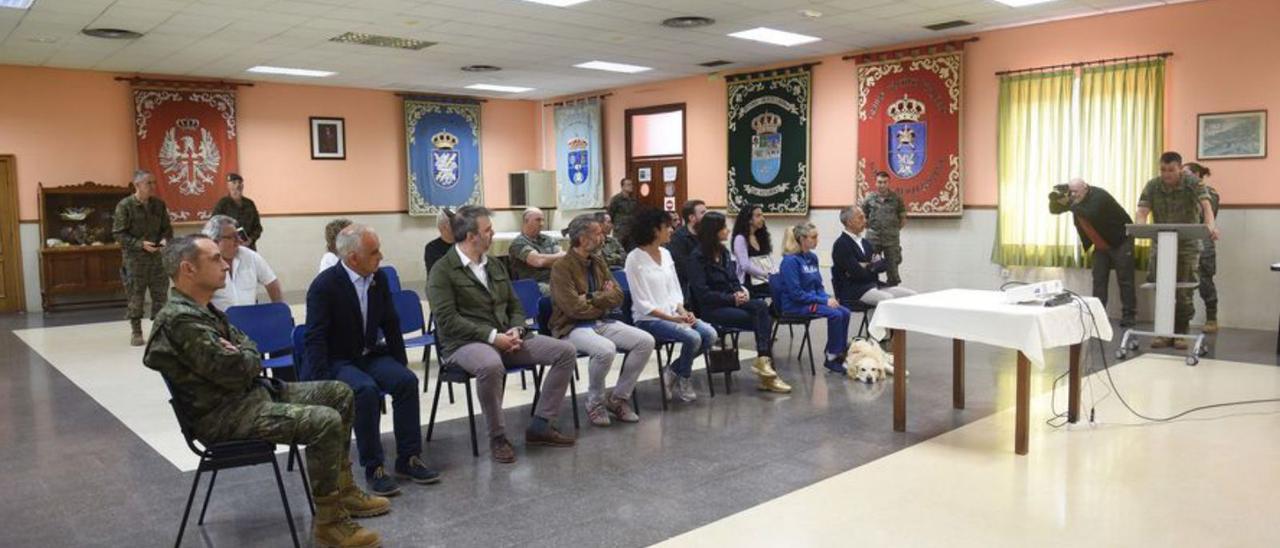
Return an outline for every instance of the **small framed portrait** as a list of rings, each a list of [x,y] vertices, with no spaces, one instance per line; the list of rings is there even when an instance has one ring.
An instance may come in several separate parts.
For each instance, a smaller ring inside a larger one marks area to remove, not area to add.
[[[317,160],[345,160],[345,118],[310,117],[311,158]]]
[[[1267,153],[1267,111],[1263,110],[1198,114],[1197,134],[1197,160],[1248,159],[1265,158]]]
[[[642,183],[649,182],[652,180],[652,167],[642,167],[638,169],[638,181]]]

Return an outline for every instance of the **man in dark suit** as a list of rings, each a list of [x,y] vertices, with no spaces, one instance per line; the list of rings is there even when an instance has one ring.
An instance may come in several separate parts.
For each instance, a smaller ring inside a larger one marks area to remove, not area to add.
[[[888,286],[880,280],[880,274],[888,269],[887,261],[876,250],[873,244],[863,236],[867,223],[864,211],[858,207],[850,207],[840,210],[840,220],[845,229],[833,245],[832,281],[837,300],[847,307],[853,308],[854,303],[873,306],[885,300],[915,295],[916,291],[900,286]]]
[[[392,396],[394,429],[397,447],[395,475],[422,484],[437,483],[440,474],[427,468],[421,458],[422,443],[418,380],[408,366],[400,324],[385,273],[379,271],[381,256],[379,239],[374,229],[355,223],[341,231],[335,241],[340,263],[323,271],[313,281],[307,293],[307,330],[302,374],[306,380],[339,380],[348,384],[354,392],[354,428],[360,460],[370,491],[384,497],[399,493],[397,483],[387,475],[383,466],[383,451],[380,438],[380,410],[383,391]]]

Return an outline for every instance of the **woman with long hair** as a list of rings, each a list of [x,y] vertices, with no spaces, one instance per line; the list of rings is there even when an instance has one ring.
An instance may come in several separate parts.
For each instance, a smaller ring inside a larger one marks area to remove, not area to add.
[[[777,290],[780,310],[786,315],[818,315],[826,318],[828,323],[828,338],[826,346],[824,365],[829,371],[842,374],[846,373],[844,361],[848,345],[848,331],[851,312],[825,292],[817,257],[812,251],[818,245],[818,231],[812,223],[804,222],[788,228],[784,236],[784,255],[777,280]]]
[[[662,378],[668,397],[675,396],[686,403],[696,399],[691,379],[693,358],[711,348],[717,334],[712,326],[698,318],[684,307],[684,296],[670,252],[663,246],[671,240],[672,231],[671,220],[664,211],[644,207],[633,215],[629,236],[637,247],[628,254],[625,263],[625,271],[633,300],[632,311],[635,326],[647,331],[657,339],[675,340],[681,343],[681,352],[664,373]]]
[[[762,208],[758,205],[746,205],[739,213],[734,224],[731,243],[736,266],[736,278],[748,291],[751,297],[763,299],[771,295],[767,277],[778,272],[771,255],[771,237],[767,228]]]
[[[1210,334],[1218,332],[1219,328],[1217,320],[1218,304],[1218,296],[1215,283],[1213,279],[1216,273],[1216,243],[1211,239],[1207,238],[1201,241],[1202,249],[1199,258],[1198,268],[1199,282],[1198,290],[1205,304],[1206,318],[1202,331]],[[1184,164],[1185,170],[1201,180],[1209,192],[1211,206],[1216,217],[1219,210],[1220,198],[1218,192],[1208,181],[1212,171],[1209,168],[1197,163],[1192,162]]]
[[[780,378],[772,366],[771,337],[772,322],[767,303],[761,299],[752,298],[739,281],[737,265],[722,242],[729,234],[726,216],[717,212],[707,212],[699,224],[697,234],[698,246],[692,254],[688,268],[691,292],[697,302],[699,311],[704,319],[717,325],[754,331],[758,357],[754,360],[753,369],[759,380],[758,390],[789,394],[791,387]]]

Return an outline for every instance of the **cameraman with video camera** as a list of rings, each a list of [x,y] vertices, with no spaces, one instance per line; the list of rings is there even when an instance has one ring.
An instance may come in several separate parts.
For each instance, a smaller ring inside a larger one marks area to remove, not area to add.
[[[1134,238],[1126,235],[1125,225],[1133,222],[1130,216],[1116,200],[1102,188],[1094,188],[1078,177],[1065,184],[1056,185],[1049,195],[1049,209],[1052,214],[1060,214],[1069,211],[1074,214],[1074,222],[1083,248],[1087,253],[1092,248],[1093,295],[1105,305],[1107,301],[1110,270],[1115,268],[1122,304],[1121,327],[1130,327],[1136,322]]]

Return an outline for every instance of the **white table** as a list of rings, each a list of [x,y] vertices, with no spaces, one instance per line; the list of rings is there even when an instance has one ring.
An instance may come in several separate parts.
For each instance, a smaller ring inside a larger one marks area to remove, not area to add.
[[[951,289],[881,302],[877,307],[869,329],[873,336],[882,339],[888,331],[893,331],[894,371],[894,431],[906,430],[906,373],[907,369],[906,334],[911,331],[953,339],[953,407],[964,409],[964,342],[971,341],[1018,350],[1016,392],[1015,452],[1024,456],[1027,452],[1028,444],[1030,384],[1030,363],[1044,368],[1044,350],[1064,346],[1070,346],[1069,375],[1068,420],[1075,423],[1079,417],[1080,377],[1079,362],[1082,342],[1092,337],[1110,340],[1113,335],[1104,307],[1096,297],[1085,297],[1086,309],[1077,301],[1057,307],[1005,304],[1003,294],[997,291]]]

